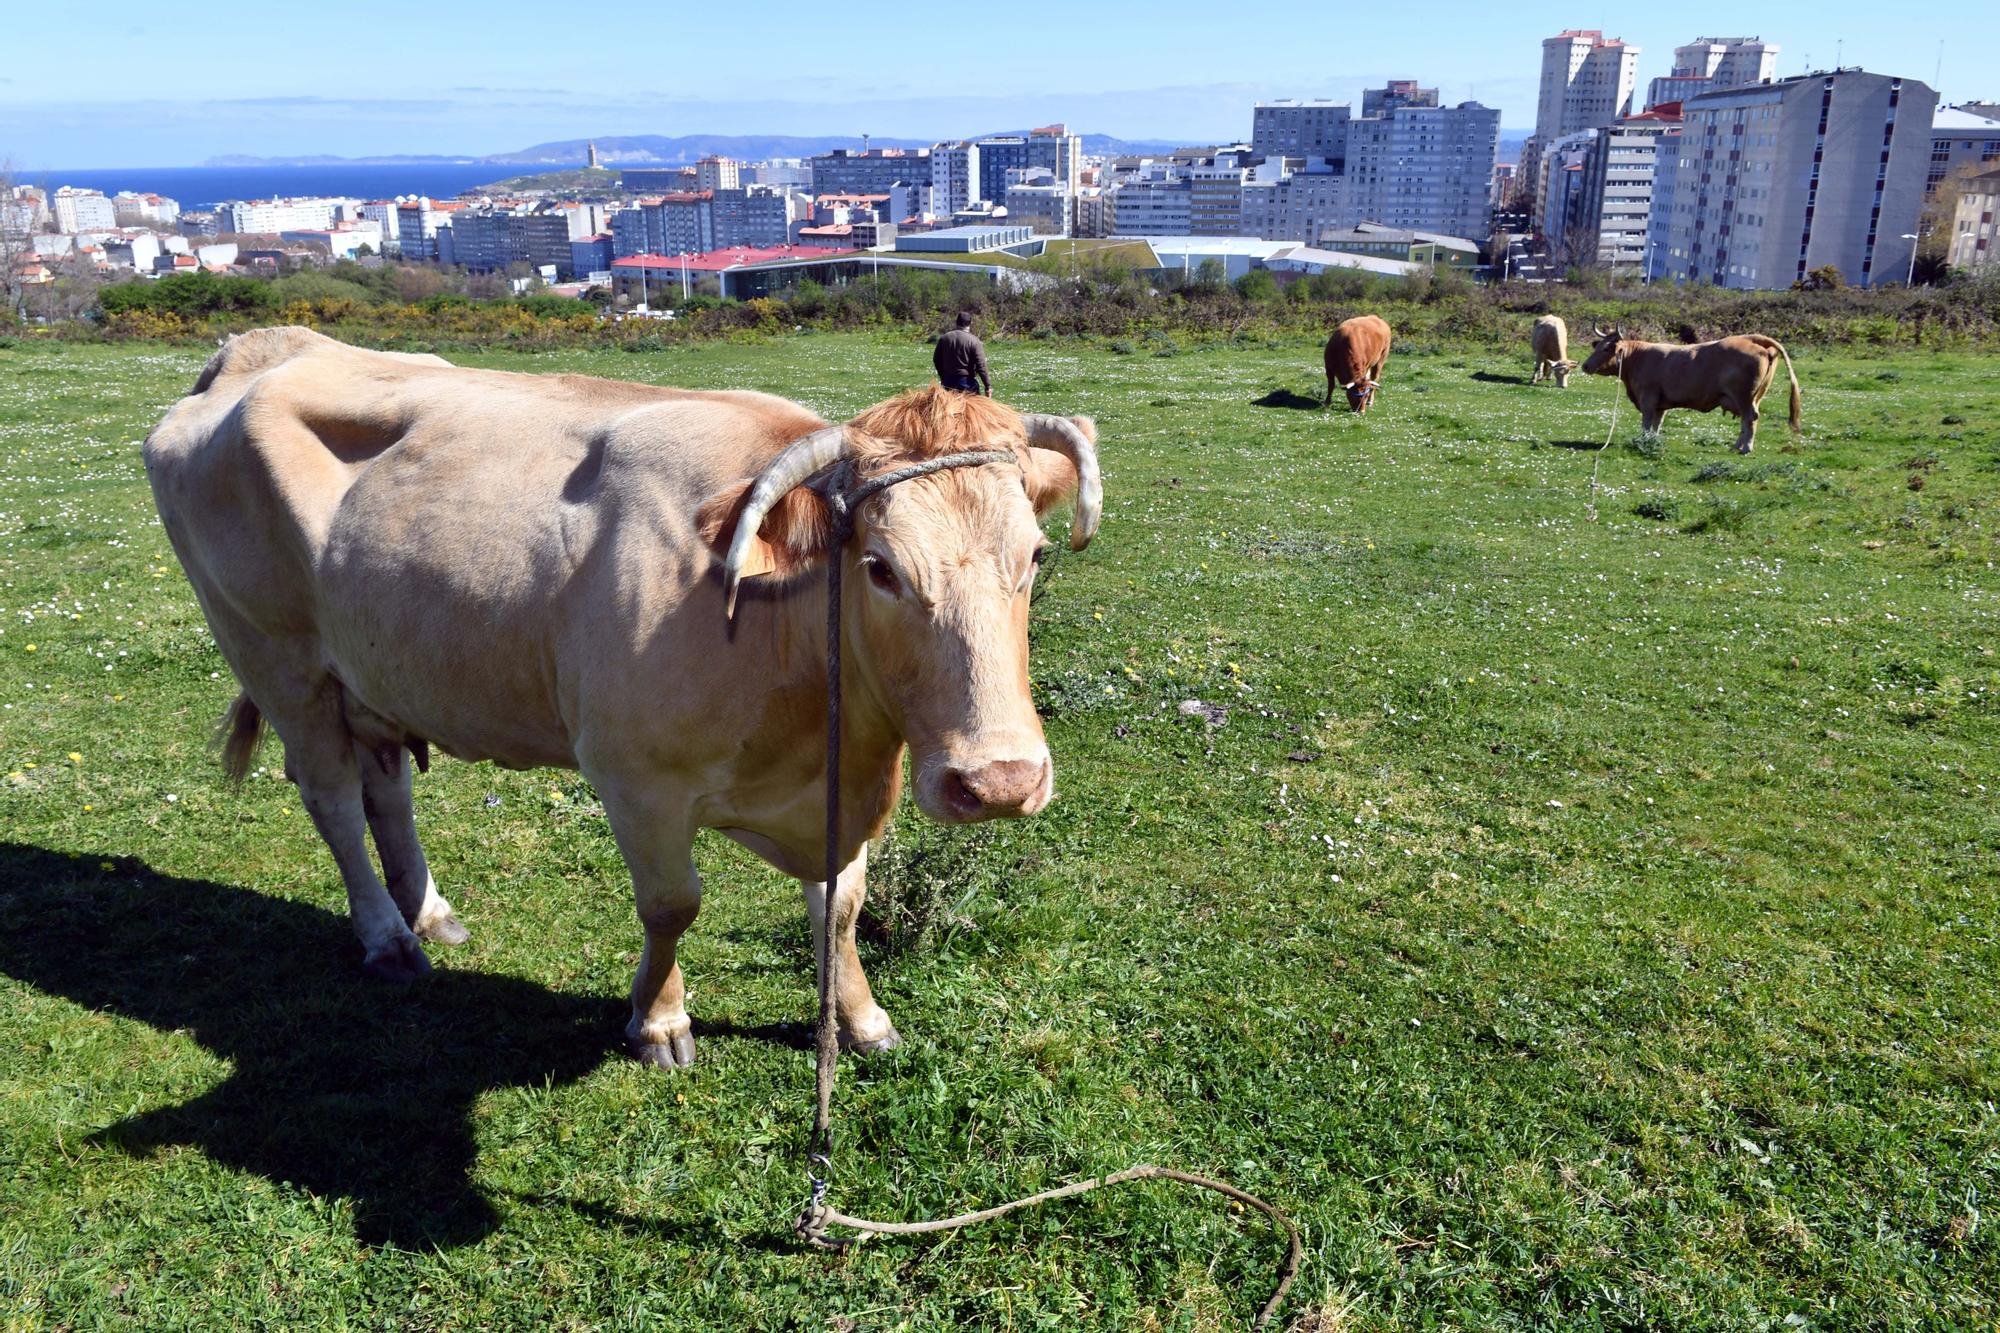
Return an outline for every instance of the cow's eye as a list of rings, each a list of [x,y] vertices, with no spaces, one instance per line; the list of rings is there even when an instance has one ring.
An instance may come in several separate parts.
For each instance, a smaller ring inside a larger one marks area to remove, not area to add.
[[[894,571],[884,559],[872,554],[863,556],[862,563],[872,584],[878,589],[890,596],[899,596],[901,592],[900,584]]]
[[[1043,548],[1038,546],[1031,551],[1027,566],[1017,586],[1017,591],[1025,591],[1032,585],[1035,579],[1043,558]]]

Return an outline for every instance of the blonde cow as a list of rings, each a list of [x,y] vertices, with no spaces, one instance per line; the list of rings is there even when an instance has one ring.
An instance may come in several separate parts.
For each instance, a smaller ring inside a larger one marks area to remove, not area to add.
[[[225,764],[241,774],[266,723],[284,740],[286,769],[343,876],[367,974],[404,982],[430,970],[419,938],[452,943],[467,934],[428,869],[413,816],[410,759],[426,768],[430,745],[466,760],[578,769],[593,783],[630,872],[644,939],[625,1036],[635,1057],[662,1068],[689,1065],[695,1048],[676,951],[703,894],[689,851],[697,829],[717,829],[804,883],[809,914],[823,916],[827,561],[843,561],[841,910],[831,932],[842,959],[836,1013],[845,1045],[877,1051],[898,1040],[853,951],[866,848],[898,799],[907,749],[919,808],[947,823],[1036,814],[1052,797],[1053,767],[1028,687],[1028,607],[1043,539],[1037,516],[1076,490],[1072,547],[1088,542],[1101,510],[1094,428],[1089,419],[1018,413],[990,399],[927,388],[890,399],[837,426],[786,400],[752,392],[694,392],[580,377],[458,369],[437,358],[358,350],[304,329],[279,327],[231,339],[145,442],[156,505],[241,693],[229,712]],[[863,503],[846,546],[834,550],[822,487],[941,454],[998,449],[1004,458],[909,480]]]

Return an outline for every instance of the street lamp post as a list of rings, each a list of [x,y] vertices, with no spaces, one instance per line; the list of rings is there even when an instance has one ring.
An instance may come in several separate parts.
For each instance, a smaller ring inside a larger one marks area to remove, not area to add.
[[[1902,234],[1901,239],[1913,241],[1908,271],[1906,275],[1906,288],[1914,285],[1914,266],[1917,255],[1917,243],[1920,238],[1917,234]]]

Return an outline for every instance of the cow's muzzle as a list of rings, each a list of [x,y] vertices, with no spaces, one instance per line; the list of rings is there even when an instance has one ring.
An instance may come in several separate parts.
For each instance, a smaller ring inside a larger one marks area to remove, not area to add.
[[[938,780],[939,814],[950,822],[976,822],[990,819],[1032,815],[1046,805],[1052,794],[1052,765],[1046,752],[1038,758],[994,761],[973,769],[945,768]]]

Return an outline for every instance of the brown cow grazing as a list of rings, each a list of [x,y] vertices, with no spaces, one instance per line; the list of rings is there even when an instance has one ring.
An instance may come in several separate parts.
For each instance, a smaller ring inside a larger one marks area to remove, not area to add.
[[[1043,537],[1036,516],[1075,488],[1072,548],[1088,542],[1102,506],[1093,425],[934,388],[901,395],[831,427],[803,407],[762,393],[686,391],[581,377],[459,369],[436,357],[363,351],[295,327],[232,338],[146,441],[144,456],[164,526],[242,692],[232,708],[224,762],[240,777],[267,720],[285,742],[285,767],[342,874],[368,974],[401,982],[430,970],[417,937],[456,942],[467,934],[433,881],[413,821],[410,755],[423,767],[431,744],[461,759],[578,769],[593,783],[630,873],[644,935],[625,1036],[636,1057],[663,1068],[690,1064],[695,1050],[676,949],[702,898],[690,848],[698,829],[717,829],[804,883],[808,914],[824,918],[827,561],[844,562],[838,914],[828,932],[841,957],[835,1009],[844,1044],[877,1051],[898,1040],[853,951],[867,846],[897,803],[907,748],[918,807],[948,823],[1035,814],[1052,798],[1052,764],[1028,685],[1028,609]],[[860,504],[846,547],[834,550],[826,489],[933,457],[974,451],[1001,456],[903,482]]]
[[[1579,364],[1567,358],[1567,331],[1565,322],[1558,316],[1551,314],[1539,317],[1532,326],[1531,340],[1535,363],[1531,384],[1552,378],[1558,388],[1566,388],[1569,374]]]
[[[1348,319],[1337,326],[1326,345],[1324,354],[1328,386],[1323,406],[1330,406],[1336,386],[1345,390],[1351,410],[1365,414],[1377,389],[1392,341],[1391,327],[1378,316],[1364,315]]]
[[[1743,335],[1687,346],[1644,342],[1625,338],[1619,330],[1597,327],[1593,351],[1582,367],[1586,373],[1619,377],[1641,417],[1642,430],[1656,434],[1666,410],[1678,408],[1707,412],[1719,407],[1739,417],[1742,423],[1736,447],[1740,454],[1752,452],[1761,401],[1773,381],[1778,362],[1782,359],[1790,380],[1789,425],[1795,434],[1801,429],[1800,388],[1787,352],[1776,340],[1760,335]]]

